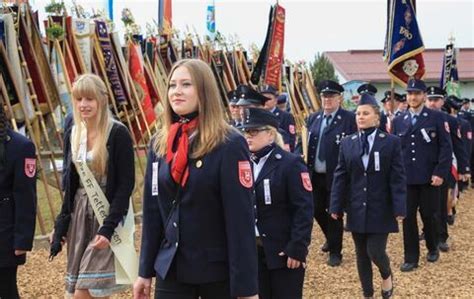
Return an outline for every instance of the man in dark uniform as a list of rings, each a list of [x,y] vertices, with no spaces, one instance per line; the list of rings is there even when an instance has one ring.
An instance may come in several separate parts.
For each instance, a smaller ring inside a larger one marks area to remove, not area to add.
[[[458,113],[458,117],[464,119],[470,123],[472,129],[473,127],[474,129],[474,117],[471,109],[465,109],[468,107],[461,107],[460,111]],[[471,152],[470,161],[470,166],[472,170],[474,166],[474,151]],[[462,102],[460,99],[453,95],[448,97],[450,98],[450,99],[458,102]],[[474,189],[474,176],[471,176],[471,187],[473,187]]]
[[[406,94],[401,94],[403,95],[399,95],[400,97],[395,96],[394,101],[395,99],[395,103],[394,116],[395,117],[405,112],[408,108],[407,100],[406,98]]]
[[[417,218],[417,212],[419,207],[424,227],[426,245],[428,249],[427,261],[432,262],[438,261],[439,256],[436,217],[439,205],[440,187],[451,169],[452,155],[452,146],[449,134],[449,126],[441,112],[429,109],[424,106],[426,95],[426,87],[424,81],[412,78],[408,83],[407,89],[407,100],[410,107],[408,111],[395,118],[393,124],[393,133],[402,139],[402,150],[405,168],[407,172],[407,216],[403,222],[404,250],[404,262],[401,267],[402,272],[411,271],[418,267],[420,251]]]
[[[472,133],[470,123],[465,119],[459,116],[460,111],[462,104],[457,98],[458,97],[450,96],[446,100],[446,107],[449,112],[453,117],[457,117],[457,119],[460,124],[460,131],[457,132],[461,139],[464,147],[467,154],[467,161],[469,167],[470,165],[470,159],[472,152]],[[447,207],[447,225],[453,225],[455,220],[456,211],[455,206],[461,192],[465,190],[471,177],[471,172],[466,170],[464,174],[460,174],[458,178],[458,192],[454,192],[448,199],[449,199]]]
[[[295,148],[296,136],[295,121],[293,116],[289,113],[285,111],[280,110],[277,106],[277,100],[278,92],[276,88],[270,85],[268,85],[261,90],[261,94],[269,99],[265,102],[265,109],[271,112],[276,115],[280,123],[279,127],[284,134],[282,135],[286,150],[293,152]]]
[[[16,281],[18,265],[24,264],[26,260],[26,252],[32,249],[35,227],[36,205],[36,165],[35,148],[32,142],[25,137],[6,128],[7,123],[1,106],[0,109],[0,230],[0,298],[19,298]]]
[[[238,127],[241,123],[241,119],[239,106],[236,105],[239,99],[237,95],[236,89],[228,93],[227,96],[229,104],[229,109],[231,117],[230,124],[234,127]]]
[[[343,109],[340,106],[342,101],[343,87],[334,81],[327,80],[320,83],[318,89],[320,92],[322,103],[322,110],[309,116],[307,123],[308,137],[307,160],[309,171],[311,172],[312,182],[315,192],[313,193],[315,210],[314,215],[326,238],[326,243],[321,250],[330,252],[328,261],[328,265],[333,266],[337,266],[341,264],[342,260],[342,247],[343,225],[342,219],[335,220],[331,218],[327,211],[329,204],[333,174],[338,162],[339,145],[343,138],[352,134],[357,131],[354,113]]]
[[[445,104],[445,100],[446,92],[442,89],[436,86],[432,86],[427,88],[427,98],[426,107],[433,110],[442,111],[443,106],[449,113],[443,113],[446,122],[448,122],[451,141],[453,146],[453,157],[451,170],[440,187],[440,207],[437,219],[439,227],[439,244],[438,246],[441,251],[446,252],[449,250],[449,246],[447,242],[449,236],[448,233],[447,219],[448,213],[447,208],[449,195],[455,189],[457,181],[458,173],[460,179],[464,181],[464,177],[470,173],[469,160],[461,135],[461,125],[458,119],[451,115],[451,106]]]

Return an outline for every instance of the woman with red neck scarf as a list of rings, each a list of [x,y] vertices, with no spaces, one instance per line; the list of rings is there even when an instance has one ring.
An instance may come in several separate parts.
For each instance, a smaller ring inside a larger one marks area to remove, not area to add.
[[[172,68],[168,81],[168,94],[163,104],[162,127],[151,143],[144,185],[142,239],[139,275],[134,287],[134,298],[150,298],[151,280],[156,276],[155,298],[203,298],[257,298],[257,257],[254,230],[255,221],[252,200],[252,174],[246,140],[225,121],[222,102],[213,73],[206,63],[194,58],[178,61]]]

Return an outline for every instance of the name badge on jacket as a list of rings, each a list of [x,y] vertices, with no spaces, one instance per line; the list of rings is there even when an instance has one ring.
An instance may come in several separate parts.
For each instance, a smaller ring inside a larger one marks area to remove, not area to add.
[[[430,138],[425,129],[426,128],[423,128],[420,130],[424,139],[427,143],[430,143],[431,142],[431,138]]]
[[[271,204],[271,199],[270,184],[270,180],[268,179],[264,179],[263,184],[264,182],[264,198],[266,206]]]
[[[153,162],[152,165],[152,196],[158,196],[158,176],[159,162]]]
[[[374,153],[374,163],[375,171],[380,171],[380,155],[378,151],[377,151],[375,152]]]

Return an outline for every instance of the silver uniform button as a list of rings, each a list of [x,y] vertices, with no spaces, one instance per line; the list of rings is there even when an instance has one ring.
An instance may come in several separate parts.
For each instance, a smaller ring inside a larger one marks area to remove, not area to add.
[[[177,223],[175,222],[173,222],[173,226],[176,228],[177,227]]]

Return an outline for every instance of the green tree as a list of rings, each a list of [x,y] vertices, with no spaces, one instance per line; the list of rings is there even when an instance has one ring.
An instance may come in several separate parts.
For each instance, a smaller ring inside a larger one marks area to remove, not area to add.
[[[321,81],[326,80],[331,80],[339,82],[338,78],[335,72],[335,68],[329,60],[324,54],[316,53],[314,61],[310,65],[310,67],[314,81],[315,86],[317,87]]]

